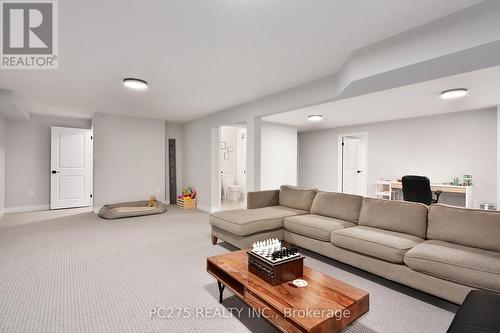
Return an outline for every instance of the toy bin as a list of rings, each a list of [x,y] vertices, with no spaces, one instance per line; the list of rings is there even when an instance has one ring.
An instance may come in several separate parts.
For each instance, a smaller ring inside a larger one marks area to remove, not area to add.
[[[177,207],[181,208],[182,209],[192,209],[196,208],[196,199],[184,198],[177,198]]]

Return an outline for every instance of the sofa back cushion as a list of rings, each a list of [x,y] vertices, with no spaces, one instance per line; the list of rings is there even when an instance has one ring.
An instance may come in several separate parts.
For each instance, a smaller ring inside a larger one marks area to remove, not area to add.
[[[429,210],[427,238],[433,240],[438,240],[487,250],[500,252],[500,211],[491,211],[462,208],[436,204],[430,206]]]
[[[361,196],[330,192],[318,192],[315,197],[312,204],[311,209],[312,214],[320,215],[357,223],[363,199]]]
[[[280,186],[279,201],[279,205],[287,207],[302,210],[310,211],[311,206],[314,198],[318,190],[317,189],[301,187],[286,185]]]
[[[427,224],[427,217],[428,209],[426,205],[418,203],[377,199],[369,198],[364,198],[361,209],[358,224],[412,235],[425,239]]]

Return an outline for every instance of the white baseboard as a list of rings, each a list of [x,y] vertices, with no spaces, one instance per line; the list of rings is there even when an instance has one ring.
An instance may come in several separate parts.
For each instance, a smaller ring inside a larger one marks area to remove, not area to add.
[[[24,206],[6,207],[4,210],[5,213],[11,213],[26,212],[35,211],[48,210],[50,209],[50,205],[32,205],[30,206]]]
[[[205,212],[211,213],[212,211],[210,206],[207,206],[198,204],[197,206],[197,210],[198,209]]]

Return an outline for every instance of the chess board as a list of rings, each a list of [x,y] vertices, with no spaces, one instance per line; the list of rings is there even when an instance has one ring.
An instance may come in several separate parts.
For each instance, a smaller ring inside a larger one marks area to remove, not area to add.
[[[300,256],[301,255],[297,252],[293,254],[290,254],[281,258],[273,258],[272,255],[274,251],[270,250],[266,250],[260,251],[257,252],[252,250],[251,252],[261,258],[270,262],[271,263],[278,263],[283,262]]]
[[[300,257],[300,255],[297,248],[295,247],[288,248],[282,244],[280,240],[274,239],[268,239],[268,240],[257,242],[253,244],[251,252],[260,258],[274,264],[282,262],[295,258]]]

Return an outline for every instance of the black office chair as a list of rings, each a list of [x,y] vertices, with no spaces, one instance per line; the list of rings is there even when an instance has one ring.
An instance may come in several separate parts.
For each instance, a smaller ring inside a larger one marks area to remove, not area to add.
[[[437,203],[442,192],[443,191],[435,191],[436,199],[433,199],[429,178],[422,176],[407,175],[407,176],[402,177],[403,197],[405,201],[416,202],[422,203],[428,205],[432,203]]]

